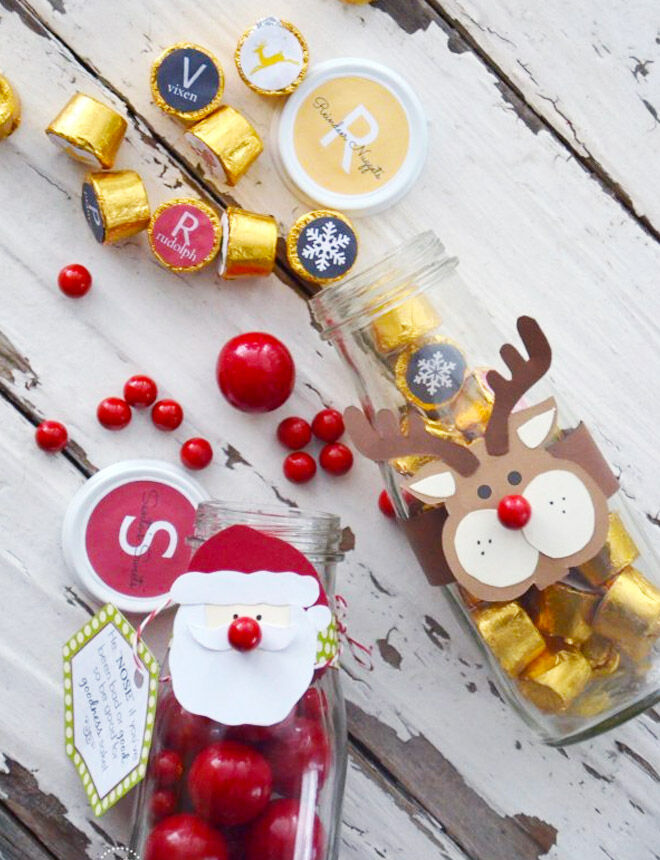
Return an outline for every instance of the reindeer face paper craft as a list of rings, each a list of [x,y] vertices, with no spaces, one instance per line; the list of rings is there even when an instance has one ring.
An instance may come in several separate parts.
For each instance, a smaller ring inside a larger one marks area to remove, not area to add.
[[[427,434],[421,414],[410,414],[407,436],[402,434],[398,416],[387,409],[377,413],[373,427],[361,411],[351,406],[345,413],[346,425],[357,448],[371,459],[383,461],[406,454],[432,454],[440,458],[422,468],[403,485],[408,492],[429,505],[445,504],[447,518],[436,540],[441,540],[445,560],[453,577],[476,597],[490,601],[516,599],[533,584],[542,589],[564,577],[568,569],[593,557],[605,543],[608,526],[607,499],[617,486],[583,425],[557,442],[557,407],[553,398],[520,411],[513,411],[520,398],[547,372],[551,362],[551,349],[537,322],[525,316],[518,320],[518,329],[530,357],[525,360],[512,345],[502,346],[501,355],[512,375],[508,380],[493,370],[487,376],[495,396],[492,415],[484,437],[473,442],[469,447]]]

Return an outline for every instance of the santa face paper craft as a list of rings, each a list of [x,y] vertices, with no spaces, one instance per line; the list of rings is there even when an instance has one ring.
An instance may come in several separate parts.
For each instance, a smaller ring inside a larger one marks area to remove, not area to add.
[[[174,696],[186,710],[229,726],[246,724],[266,726],[280,722],[288,715],[312,682],[316,670],[319,634],[326,631],[332,620],[327,598],[315,568],[299,551],[286,543],[245,526],[233,526],[213,536],[199,548],[190,561],[190,570],[175,581],[170,594],[172,601],[178,604],[170,650],[170,666]]]

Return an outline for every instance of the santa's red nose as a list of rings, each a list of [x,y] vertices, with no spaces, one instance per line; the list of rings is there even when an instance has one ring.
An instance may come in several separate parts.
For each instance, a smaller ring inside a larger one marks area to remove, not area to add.
[[[500,500],[497,511],[500,522],[506,527],[510,529],[521,529],[528,523],[532,512],[531,506],[528,500],[522,495],[512,494],[504,497]]]
[[[250,617],[241,617],[234,620],[229,627],[228,636],[230,645],[237,650],[242,651],[249,651],[254,649],[260,644],[262,636],[260,625],[256,620]]]

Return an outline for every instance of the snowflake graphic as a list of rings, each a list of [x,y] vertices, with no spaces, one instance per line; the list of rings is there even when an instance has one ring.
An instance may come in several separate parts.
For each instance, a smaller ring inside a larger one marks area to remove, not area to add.
[[[441,349],[437,349],[429,358],[419,358],[416,368],[417,372],[414,378],[414,383],[423,386],[431,397],[442,388],[451,389],[455,386],[452,376],[452,371],[456,369],[456,362],[446,360]]]
[[[352,238],[350,234],[338,230],[336,223],[328,220],[320,229],[312,224],[306,230],[304,234],[305,245],[302,250],[302,257],[308,261],[320,273],[324,272],[332,265],[337,266],[346,265],[346,258],[345,249],[350,246]]]

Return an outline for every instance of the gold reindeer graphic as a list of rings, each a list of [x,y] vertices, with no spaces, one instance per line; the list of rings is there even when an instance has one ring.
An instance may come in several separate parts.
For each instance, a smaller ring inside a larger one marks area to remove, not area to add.
[[[280,63],[290,63],[298,66],[300,62],[285,57],[282,51],[280,51],[267,57],[264,52],[266,47],[266,41],[259,43],[254,49],[254,53],[259,57],[259,64],[254,68],[250,74],[254,75],[257,72],[261,70]]]

